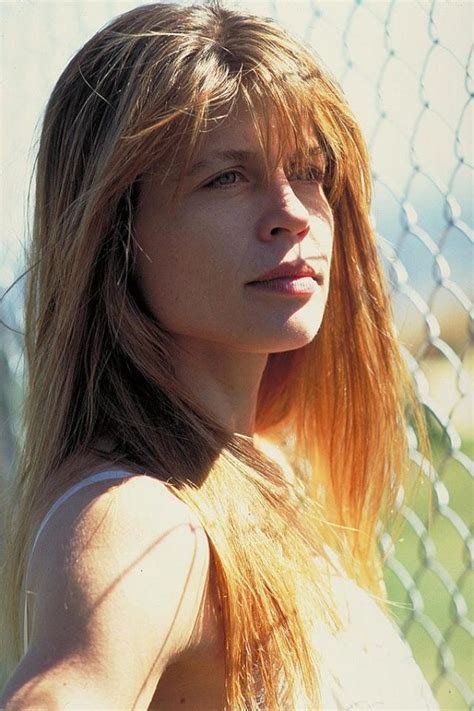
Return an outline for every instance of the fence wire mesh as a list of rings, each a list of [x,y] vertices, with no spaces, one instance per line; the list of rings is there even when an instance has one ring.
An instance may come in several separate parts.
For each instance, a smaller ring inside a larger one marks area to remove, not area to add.
[[[389,532],[380,531],[380,543],[386,559],[386,583],[398,622],[443,709],[474,708],[471,684],[473,665],[473,534],[473,415],[470,389],[474,364],[472,344],[473,242],[471,205],[472,187],[472,23],[474,6],[469,2],[433,0],[324,0],[236,0],[227,4],[271,15],[313,47],[339,81],[363,127],[370,150],[374,182],[373,218],[391,289],[396,322],[405,353],[427,416],[433,455],[431,463],[422,462],[413,440],[413,466],[422,465],[423,478],[414,509],[409,506],[402,491],[397,502],[405,523],[400,538],[393,540]],[[31,167],[31,137],[54,81],[71,54],[99,27],[115,15],[136,5],[135,1],[90,2],[3,2],[4,35],[2,44],[5,105],[2,144],[4,167],[2,242],[6,253],[0,268],[0,285],[5,289],[21,267],[21,246],[25,235],[23,200]],[[0,340],[0,464],[2,472],[12,471],[21,397],[21,334],[3,327]],[[1,320],[21,332],[21,285],[12,290],[1,304]],[[18,206],[11,207],[12,195]]]

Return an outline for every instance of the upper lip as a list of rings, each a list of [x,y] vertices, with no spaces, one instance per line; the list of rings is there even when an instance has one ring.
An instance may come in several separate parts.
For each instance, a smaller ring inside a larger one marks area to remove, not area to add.
[[[308,276],[314,279],[320,284],[322,284],[324,276],[322,270],[319,268],[313,267],[309,262],[302,260],[290,262],[282,262],[276,267],[260,275],[248,283],[260,282],[280,278],[294,278]]]

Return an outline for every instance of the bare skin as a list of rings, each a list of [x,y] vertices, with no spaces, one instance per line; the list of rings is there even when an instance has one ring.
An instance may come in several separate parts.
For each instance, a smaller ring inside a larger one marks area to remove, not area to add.
[[[51,519],[38,542],[28,574],[27,587],[34,595],[31,645],[0,700],[8,711],[31,709],[107,709],[158,708],[162,711],[190,708],[194,711],[218,711],[224,707],[224,642],[206,533],[191,511],[158,481],[142,475],[115,485],[105,482],[85,488],[68,500]],[[270,353],[300,348],[316,337],[327,300],[333,233],[332,215],[319,178],[292,174],[285,166],[278,166],[269,182],[263,179],[264,164],[250,117],[238,111],[203,141],[196,170],[186,179],[184,193],[172,207],[173,184],[152,176],[144,182],[137,218],[138,278],[149,306],[174,337],[176,374],[209,412],[230,431],[253,435],[258,389]],[[306,295],[294,296],[252,287],[252,282],[284,262],[305,264],[323,272],[324,283]]]
[[[173,362],[178,376],[191,392],[229,431],[252,435],[259,387],[269,354],[300,348],[310,342],[319,330],[328,296],[333,237],[332,213],[323,190],[319,156],[315,157],[315,170],[296,175],[290,165],[277,167],[269,181],[265,180],[265,165],[252,119],[245,108],[238,107],[224,122],[204,135],[194,163],[184,181],[183,190],[175,204],[172,199],[176,183],[160,174],[147,176],[143,181],[136,222],[138,274],[143,294],[151,310],[172,335],[175,351]],[[310,294],[295,296],[255,289],[250,282],[282,263],[303,263],[323,272],[324,283]]]
[[[157,480],[139,475],[112,486],[110,481],[92,485],[77,493],[54,514],[39,540],[27,580],[33,620],[30,648],[4,692],[2,702],[8,711],[19,709],[78,709],[187,708],[216,710],[223,707],[223,670],[222,631],[217,618],[207,538],[196,516]]]

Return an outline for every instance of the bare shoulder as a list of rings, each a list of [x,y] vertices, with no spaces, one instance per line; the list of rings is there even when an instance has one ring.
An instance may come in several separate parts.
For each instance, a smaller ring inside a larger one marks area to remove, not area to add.
[[[207,539],[202,526],[196,514],[160,481],[146,475],[125,476],[121,480],[103,480],[86,486],[67,499],[53,515],[42,532],[35,549],[32,570],[32,579],[40,579],[45,573],[44,559],[52,560],[61,559],[66,566],[75,567],[85,558],[89,564],[99,559],[103,565],[107,558],[114,558],[114,568],[119,561],[132,563],[131,559],[134,555],[145,562],[158,548],[165,549],[168,538],[173,540],[173,548],[179,547],[180,552],[200,550],[201,554],[208,553]],[[98,574],[98,565],[91,567]]]
[[[60,669],[64,679],[65,664],[75,676],[91,679],[97,673],[97,684],[108,687],[107,694],[136,701],[138,697],[149,698],[164,668],[187,650],[203,603],[209,571],[209,548],[206,535],[196,515],[161,482],[148,476],[138,475],[118,481],[102,481],[85,487],[66,500],[51,518],[40,537],[31,566],[28,582],[29,593],[34,599],[34,618],[30,656],[40,654],[51,670]]]

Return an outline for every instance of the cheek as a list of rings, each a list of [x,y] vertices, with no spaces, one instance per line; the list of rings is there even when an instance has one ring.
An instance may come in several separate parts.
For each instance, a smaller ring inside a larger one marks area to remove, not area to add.
[[[324,217],[318,215],[313,217],[312,222],[312,233],[317,253],[321,253],[327,256],[329,265],[331,262],[334,245],[334,227],[332,221],[327,219]]]
[[[189,321],[196,318],[196,312],[202,317],[210,310],[215,311],[217,297],[222,307],[230,274],[233,251],[224,244],[222,231],[203,221],[189,223],[183,220],[168,227],[167,231],[161,230],[141,243],[143,251],[138,253],[137,261],[139,285],[149,307],[157,318],[166,326],[172,329],[189,326]]]

